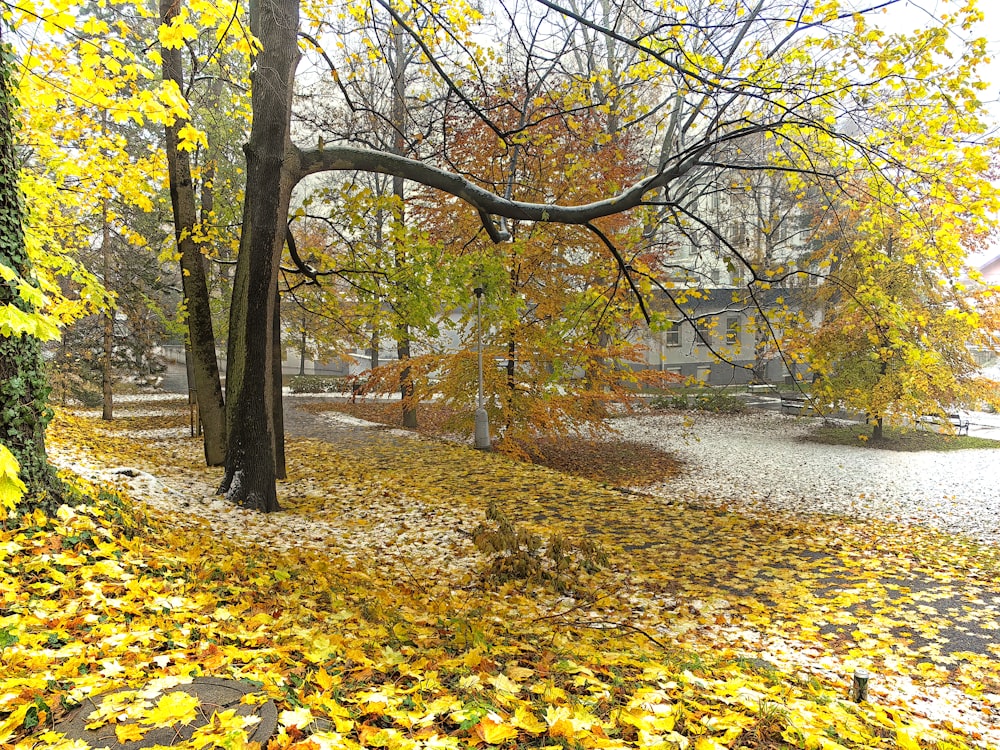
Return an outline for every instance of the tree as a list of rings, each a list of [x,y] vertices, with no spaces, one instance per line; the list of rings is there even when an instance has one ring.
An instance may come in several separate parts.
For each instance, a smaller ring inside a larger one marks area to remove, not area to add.
[[[38,310],[43,296],[33,280],[31,260],[28,256],[23,227],[24,211],[19,184],[20,164],[15,148],[14,121],[17,104],[12,87],[13,52],[0,36],[0,403],[3,407],[0,411],[0,513],[5,517],[26,492],[32,504],[52,510],[59,504],[62,492],[54,472],[47,461],[43,434],[51,413],[46,402],[49,391],[41,359],[41,341],[58,335],[52,320]]]
[[[206,236],[200,230],[201,222],[196,208],[195,189],[189,155],[194,145],[181,143],[181,132],[191,127],[187,118],[179,117],[165,124],[166,139],[165,146],[176,241],[179,253],[188,332],[189,350],[200,419],[204,432],[204,449],[206,462],[210,467],[224,464],[226,445],[226,416],[216,351],[216,344],[202,244],[197,238]],[[184,81],[182,55],[183,39],[168,38],[162,42],[163,79],[181,91]],[[165,27],[170,27],[183,16],[177,0],[159,0],[160,23]]]
[[[821,403],[836,403],[868,415],[873,424],[873,439],[882,439],[884,421],[914,420],[926,413],[945,414],[959,405],[999,399],[980,378],[971,347],[995,348],[991,329],[983,320],[996,320],[999,290],[970,288],[958,280],[961,255],[953,253],[951,234],[965,233],[964,242],[973,246],[984,239],[989,229],[982,216],[966,216],[961,230],[941,231],[959,205],[941,194],[919,212],[908,211],[905,204],[917,197],[891,184],[880,186],[893,192],[902,210],[891,211],[886,201],[877,201],[867,188],[857,189],[855,200],[838,212],[837,222],[850,221],[850,229],[838,231],[838,260],[827,284],[816,291],[822,304],[822,321],[789,337],[789,349],[808,362],[816,377],[811,393]],[[956,192],[962,192],[961,184],[952,184]],[[963,200],[963,213],[972,206]]]
[[[279,260],[285,244],[285,232],[292,189],[303,176],[298,169],[298,150],[291,145],[291,110],[294,75],[299,56],[297,37],[299,9],[297,0],[251,1],[250,6],[251,32],[262,42],[252,79],[253,124],[246,150],[247,178],[240,248],[231,306],[227,385],[227,414],[228,434],[225,476],[219,490],[236,503],[267,512],[279,509],[274,485],[275,477],[273,394],[274,321]]]
[[[866,141],[836,127],[838,113],[864,113],[864,82],[855,76],[871,62],[879,79],[910,86],[906,67],[895,63],[865,26],[862,14],[843,13],[830,3],[815,7],[805,3],[795,9],[727,7],[697,9],[697,18],[682,19],[668,13],[661,19],[665,37],[653,43],[627,37],[547,0],[541,2],[562,15],[639,50],[650,69],[650,84],[671,91],[655,130],[661,141],[656,162],[643,178],[611,196],[577,205],[523,202],[499,196],[466,177],[398,155],[340,146],[301,150],[290,142],[291,95],[298,52],[295,35],[299,16],[296,0],[269,4],[251,4],[251,25],[262,45],[253,80],[254,123],[248,152],[247,203],[231,325],[230,365],[237,371],[229,407],[232,436],[223,489],[232,501],[269,511],[277,507],[273,478],[267,372],[272,350],[264,335],[274,308],[260,302],[274,286],[290,189],[305,176],[322,171],[363,169],[402,176],[459,197],[477,209],[493,239],[504,239],[490,215],[525,221],[583,224],[639,207],[655,196],[660,207],[671,208],[671,185],[693,174],[726,168],[723,149],[737,140],[769,133],[794,145],[797,134],[809,134],[839,148],[840,163],[864,158],[874,173],[893,167],[907,168],[892,147],[897,130]],[[927,38],[933,49],[921,59],[920,80],[977,112],[981,106],[966,81],[985,50],[981,44],[970,45],[957,65],[942,67],[943,38]],[[502,140],[514,136],[496,124],[439,62],[435,67],[457,99],[488,124]],[[789,11],[787,35],[774,39],[772,14]],[[681,55],[689,29],[702,56]],[[612,246],[626,280],[637,290],[634,273]],[[857,65],[843,65],[844,50],[857,59]],[[421,50],[434,62],[433,51],[424,43]],[[752,262],[740,256],[753,277]],[[392,14],[391,4],[380,5]]]

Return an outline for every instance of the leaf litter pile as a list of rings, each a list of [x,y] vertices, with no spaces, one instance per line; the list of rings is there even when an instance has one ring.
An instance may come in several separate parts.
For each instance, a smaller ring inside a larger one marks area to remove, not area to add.
[[[640,485],[662,482],[681,471],[682,465],[675,456],[643,443],[618,439],[593,440],[580,436],[562,436],[558,438],[539,438],[530,443],[522,442],[508,447],[519,457],[539,465],[613,485]],[[335,411],[378,424],[397,425],[402,423],[402,408],[399,402],[363,399],[355,401],[325,401],[301,404],[300,408],[316,415]],[[451,435],[457,419],[454,410],[435,404],[421,404],[418,432],[427,435],[443,438]]]
[[[280,726],[270,748],[388,747],[691,748],[925,748],[1000,747],[1000,703],[998,554],[960,539],[870,522],[861,525],[830,518],[751,518],[605,487],[581,478],[440,442],[376,432],[368,442],[339,446],[315,440],[289,441],[289,478],[278,487],[284,511],[267,517],[230,507],[212,495],[219,471],[200,467],[201,446],[182,425],[183,404],[166,401],[110,423],[85,415],[59,415],[49,435],[55,460],[87,477],[80,503],[49,519],[37,514],[6,519],[0,531],[0,746],[84,748],[57,731],[59,720],[89,697],[100,706],[87,717],[92,727],[111,726],[123,744],[158,728],[192,722],[197,706],[175,687],[197,676],[250,680],[260,687],[245,700],[277,702]],[[218,713],[187,742],[191,747],[242,747],[254,720],[231,710]],[[851,674],[862,667],[874,673],[868,702],[849,701]]]

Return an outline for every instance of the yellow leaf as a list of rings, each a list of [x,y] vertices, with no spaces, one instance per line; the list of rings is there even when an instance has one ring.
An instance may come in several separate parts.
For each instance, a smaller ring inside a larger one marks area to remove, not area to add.
[[[333,679],[323,668],[320,671],[316,673],[315,678],[316,683],[325,691],[329,691],[333,685]]]
[[[497,691],[510,694],[515,695],[521,691],[522,686],[513,681],[504,674],[499,674],[489,678],[488,682],[492,684]]]
[[[15,457],[6,447],[0,444],[0,519],[6,518],[8,510],[13,510],[22,496],[26,491],[26,486],[19,476],[20,467]]]
[[[301,707],[294,710],[285,710],[280,713],[279,720],[282,726],[287,727],[295,726],[302,730],[313,722],[314,718],[309,708],[305,707]]]
[[[118,742],[123,744],[127,742],[141,740],[147,730],[145,730],[136,724],[128,723],[130,724],[119,724],[115,726],[115,732]]]
[[[552,737],[565,737],[568,741],[573,741],[575,734],[572,722],[568,719],[557,719],[549,728],[549,735]]]
[[[208,143],[206,135],[188,122],[183,127],[179,129],[177,134],[179,142],[178,149],[192,152],[196,150],[199,145],[207,147]],[[276,577],[282,572],[278,571],[274,573]]]
[[[175,691],[162,696],[159,700],[155,709],[151,710],[142,718],[141,723],[159,727],[166,727],[178,723],[186,725],[195,720],[197,713],[197,709],[200,704],[198,698],[182,691]]]
[[[914,730],[900,727],[897,727],[896,732],[896,739],[897,743],[902,750],[920,750],[920,746],[919,743],[913,735]]]
[[[545,731],[547,726],[544,722],[540,721],[534,713],[529,709],[527,705],[522,705],[517,708],[511,721],[512,725],[533,734],[539,734]]]
[[[697,742],[695,744],[695,750],[726,750],[725,746],[710,737],[703,736],[698,738]]]
[[[495,745],[517,737],[518,733],[517,729],[509,725],[503,724],[499,716],[496,716],[496,720],[489,718],[494,715],[488,715],[481,720],[476,726],[474,731],[477,736],[488,744]]]

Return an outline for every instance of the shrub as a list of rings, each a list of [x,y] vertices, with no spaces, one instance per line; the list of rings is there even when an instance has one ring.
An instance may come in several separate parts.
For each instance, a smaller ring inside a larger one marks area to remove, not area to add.
[[[684,394],[670,394],[659,396],[651,400],[650,405],[653,408],[658,410],[675,409],[685,409],[689,408],[689,402],[688,397]]]
[[[650,402],[651,407],[655,409],[695,409],[719,413],[733,414],[745,411],[745,404],[737,397],[719,389],[705,388],[696,393],[692,402],[685,393],[657,397]]]
[[[720,390],[708,390],[710,391],[699,393],[695,398],[695,408],[706,411],[729,414],[742,413],[746,408],[744,402],[737,397]]]
[[[582,599],[592,599],[594,594],[583,586],[586,576],[597,571],[608,564],[607,553],[595,542],[588,539],[576,541],[555,534],[545,541],[521,527],[516,526],[499,507],[496,501],[490,501],[486,513],[487,523],[481,524],[472,531],[474,545],[490,559],[481,575],[485,583],[500,584],[516,580],[544,587],[559,594],[569,594]]]
[[[355,392],[358,386],[362,381],[359,376],[335,376],[313,375],[296,375],[289,378],[289,388],[292,393],[350,393]]]

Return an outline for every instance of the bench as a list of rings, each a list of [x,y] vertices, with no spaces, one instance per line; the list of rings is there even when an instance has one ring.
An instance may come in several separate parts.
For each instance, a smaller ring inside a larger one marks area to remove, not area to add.
[[[809,398],[801,394],[782,394],[780,398],[781,409],[791,409],[801,411],[809,406]]]
[[[957,435],[969,435],[970,421],[968,415],[963,412],[951,412],[944,415],[927,414],[922,416],[917,419],[918,428],[926,426],[942,426],[946,421],[952,425]]]

